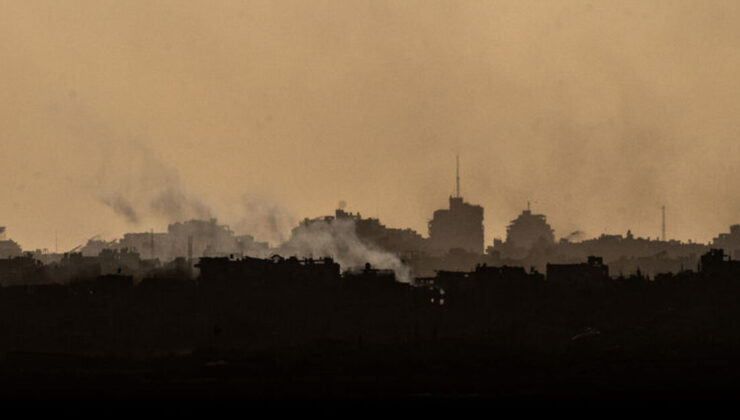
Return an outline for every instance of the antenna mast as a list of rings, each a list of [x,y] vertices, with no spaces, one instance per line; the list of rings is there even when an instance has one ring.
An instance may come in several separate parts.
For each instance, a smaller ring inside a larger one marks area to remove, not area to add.
[[[459,166],[459,155],[460,154],[456,155],[456,197],[460,199],[460,185]]]

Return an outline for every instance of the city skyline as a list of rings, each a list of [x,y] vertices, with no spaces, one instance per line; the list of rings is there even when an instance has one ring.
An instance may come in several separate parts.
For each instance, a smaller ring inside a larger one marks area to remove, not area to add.
[[[340,200],[338,205],[327,206],[327,211],[321,214],[295,216],[287,209],[272,201],[257,204],[258,211],[245,211],[241,219],[224,219],[210,206],[203,204],[208,210],[202,214],[184,212],[187,216],[170,219],[143,214],[143,219],[153,221],[149,223],[138,221],[125,223],[123,230],[113,231],[105,227],[99,229],[102,233],[97,233],[78,241],[68,238],[59,238],[59,229],[55,229],[47,246],[33,246],[26,249],[45,249],[51,252],[64,252],[65,247],[70,249],[96,237],[107,240],[113,240],[132,232],[147,232],[151,230],[162,231],[168,224],[192,220],[207,220],[213,218],[235,229],[238,234],[253,236],[257,240],[268,241],[274,246],[282,242],[273,234],[264,235],[264,228],[258,227],[256,231],[242,227],[245,223],[250,226],[258,226],[269,224],[270,212],[281,219],[279,236],[286,238],[291,228],[297,226],[301,219],[317,217],[332,213],[335,208],[345,208],[359,213],[367,217],[379,219],[390,227],[402,229],[412,229],[425,237],[429,237],[428,224],[432,218],[431,214],[445,206],[432,210],[419,229],[419,224],[411,225],[391,225],[379,213],[378,206],[374,212],[353,207],[344,200]],[[488,221],[485,215],[483,221],[485,237],[484,244],[489,247],[495,239],[504,239],[506,235],[506,226],[524,211],[529,211],[534,201],[536,208],[531,212],[543,215],[548,218],[548,223],[553,226],[556,239],[569,238],[576,232],[578,240],[596,238],[602,235],[625,235],[628,230],[637,237],[655,240],[661,239],[664,206],[656,206],[655,225],[653,229],[648,228],[641,231],[628,225],[622,229],[605,227],[601,232],[589,232],[577,228],[573,230],[559,229],[537,200],[527,200],[520,210],[504,223]],[[677,238],[670,234],[670,213],[667,214],[668,225],[666,240],[677,240],[681,242],[710,243],[718,234],[726,232],[730,226],[738,223],[731,223],[716,232],[707,234],[705,240],[698,240],[691,238]],[[7,239],[14,239],[23,245],[22,236],[14,234],[23,231],[23,227],[5,226]],[[126,219],[125,215],[114,213],[111,225],[120,225],[121,219]],[[578,226],[578,222],[566,221],[563,226]],[[649,225],[650,221],[633,224],[642,227]],[[451,198],[457,196],[454,191],[446,197]],[[466,200],[467,204],[479,205],[473,201]],[[483,206],[486,213],[491,210]]]
[[[566,240],[575,243],[607,237],[635,238],[653,241],[676,241],[680,243],[710,245],[733,228],[739,224],[733,224],[715,234],[707,241],[684,240],[673,238],[665,234],[665,207],[661,206],[661,235],[643,235],[629,228],[625,231],[619,232],[606,231],[592,235],[580,230],[560,234],[556,230],[552,229],[554,241]],[[52,253],[72,252],[93,240],[100,240],[108,242],[116,242],[132,234],[149,236],[150,232],[162,232],[167,229],[159,227],[146,229],[143,227],[122,232],[119,236],[107,236],[99,234],[87,238],[70,249],[59,248],[58,232],[55,232],[53,248],[49,247],[38,248],[22,247],[26,251],[34,250]],[[314,219],[319,220],[324,218],[332,212],[328,212],[323,215],[304,217],[299,220],[283,219],[278,224],[284,223],[281,239],[271,241],[247,229],[234,229],[233,233],[250,237],[259,242],[263,242],[273,247],[278,247],[286,242],[290,236],[287,230],[292,230],[301,225],[304,220]],[[356,211],[353,215],[351,207],[349,213],[344,212],[348,203],[341,200],[335,208],[337,212],[347,214],[359,218],[364,216],[366,220],[375,220],[391,229],[408,230],[426,239],[431,238],[431,226],[434,216],[427,221],[427,230],[420,231],[408,226],[395,226],[387,225],[379,216]],[[493,237],[490,241],[484,238],[483,249],[496,245],[496,241],[504,241],[508,239],[510,226],[520,220],[522,216],[532,215],[542,219],[548,227],[552,226],[546,215],[531,210],[531,201],[527,201],[526,207],[506,224],[502,235]],[[186,218],[164,223],[163,226],[169,227],[187,222],[221,223],[224,221],[210,216]],[[464,206],[481,207],[474,203],[465,201],[461,195],[451,194],[449,197],[451,210],[454,206],[453,201],[463,203]],[[0,226],[0,239],[14,239],[7,235],[7,226]],[[485,238],[491,236],[486,230],[484,222],[482,230]],[[435,216],[440,212],[449,212],[444,207],[434,211]],[[234,228],[228,223],[224,223],[223,227],[229,229]],[[450,233],[454,235],[454,228]]]

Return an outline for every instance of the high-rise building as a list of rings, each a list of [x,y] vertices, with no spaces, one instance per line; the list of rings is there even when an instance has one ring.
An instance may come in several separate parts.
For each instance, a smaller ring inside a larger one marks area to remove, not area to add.
[[[435,210],[433,218],[429,223],[430,248],[433,253],[446,253],[452,249],[462,249],[470,253],[482,254],[484,246],[483,207],[473,204],[465,203],[461,197],[449,197],[449,209]]]
[[[484,249],[483,206],[465,203],[460,194],[459,159],[458,157],[456,171],[456,195],[449,198],[449,209],[441,209],[434,212],[433,219],[429,222],[430,252],[442,255],[452,249],[462,249],[471,253],[482,254]]]
[[[517,218],[511,221],[507,228],[507,232],[506,243],[511,247],[529,250],[538,243],[543,243],[546,245],[550,245],[554,244],[554,231],[547,222],[545,216],[541,214],[533,214],[528,205],[527,209],[522,212]]]

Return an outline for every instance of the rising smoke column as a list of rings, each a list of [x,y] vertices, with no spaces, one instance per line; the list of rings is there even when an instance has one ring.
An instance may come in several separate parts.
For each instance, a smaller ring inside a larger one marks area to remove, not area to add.
[[[212,209],[201,200],[188,192],[183,185],[178,172],[157,157],[156,153],[144,144],[134,141],[106,142],[100,141],[102,157],[94,184],[94,195],[98,201],[107,206],[130,224],[138,224],[148,216],[154,216],[170,222],[192,219],[208,219],[213,217]]]
[[[345,271],[363,267],[365,263],[369,263],[376,268],[393,270],[398,281],[406,283],[411,283],[411,271],[398,257],[389,252],[373,248],[359,239],[356,233],[353,220],[333,220],[327,221],[316,221],[309,224],[302,224],[293,230],[290,239],[279,247],[279,252],[285,255],[294,255],[300,257],[318,257],[329,256],[335,259]]]
[[[289,237],[292,228],[296,226],[298,219],[292,212],[270,193],[262,192],[250,192],[241,197],[241,207],[233,206],[238,209],[238,215],[229,219],[233,221],[231,224],[236,231],[246,233],[262,241],[267,241],[271,244],[280,244],[285,242]]]

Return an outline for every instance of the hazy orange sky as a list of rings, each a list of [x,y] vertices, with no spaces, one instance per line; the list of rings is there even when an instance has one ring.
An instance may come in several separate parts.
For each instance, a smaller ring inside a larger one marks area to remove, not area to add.
[[[558,237],[580,229],[588,236],[626,232],[655,237],[660,233],[660,205],[667,205],[668,237],[706,241],[740,220],[738,177],[740,117],[740,1],[349,1],[210,1],[0,0],[0,224],[26,249],[53,247],[56,230],[61,252],[99,233],[110,240],[127,231],[164,230],[173,212],[180,218],[211,215],[250,231],[272,210],[287,218],[312,217],[332,213],[338,201],[394,227],[411,227],[426,235],[432,211],[445,206],[454,186],[455,153],[460,153],[463,197],[485,207],[486,243],[505,234],[505,227],[531,199],[533,210],[547,215]],[[162,197],[180,201],[173,209]],[[126,217],[124,202],[137,217]]]

